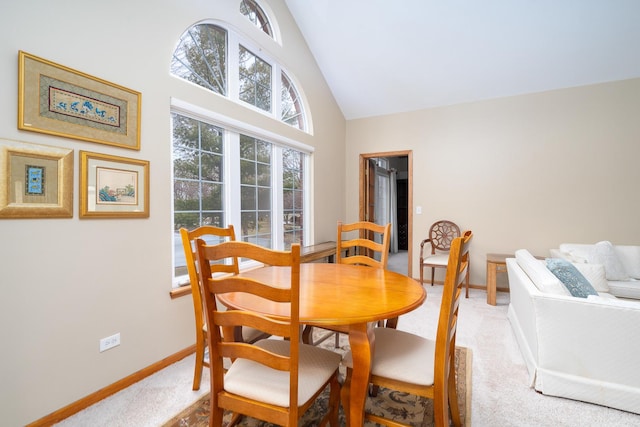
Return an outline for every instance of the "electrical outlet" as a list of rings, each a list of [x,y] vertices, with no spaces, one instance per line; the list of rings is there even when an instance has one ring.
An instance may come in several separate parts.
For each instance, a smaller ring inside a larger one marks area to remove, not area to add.
[[[114,334],[114,335],[100,339],[99,346],[99,352],[103,352],[107,350],[120,345],[120,333],[119,333]]]

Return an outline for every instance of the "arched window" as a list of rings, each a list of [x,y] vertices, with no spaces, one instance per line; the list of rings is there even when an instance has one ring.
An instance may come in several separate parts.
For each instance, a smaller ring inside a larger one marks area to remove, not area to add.
[[[299,91],[278,62],[270,58],[262,48],[221,26],[207,23],[200,23],[191,27],[181,36],[172,58],[170,70],[173,75],[198,85],[206,89],[235,101],[250,105],[271,116],[303,131],[307,131],[308,124]],[[228,64],[237,64],[237,69],[228,69]],[[279,82],[274,76],[281,76]],[[238,88],[230,92],[229,88]],[[278,92],[281,97],[274,97]],[[245,3],[255,3],[246,0]]]
[[[268,18],[266,14],[262,8],[253,0],[242,0],[240,4],[240,12],[250,20],[255,26],[268,35],[273,38],[273,32]]]
[[[281,74],[281,120],[290,125],[298,128],[302,130],[306,129],[305,117],[303,113],[302,103],[295,87],[284,71]]]

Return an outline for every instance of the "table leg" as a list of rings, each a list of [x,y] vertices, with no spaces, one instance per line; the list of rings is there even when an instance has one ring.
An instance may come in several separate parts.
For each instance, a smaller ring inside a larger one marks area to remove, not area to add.
[[[487,297],[487,304],[495,306],[496,304],[496,278],[497,264],[493,262],[487,262],[487,275],[486,279]]]
[[[352,325],[349,329],[349,339],[353,360],[353,370],[350,390],[344,390],[348,395],[348,413],[347,418],[349,426],[363,426],[364,420],[364,412],[369,382],[371,364],[374,347],[374,338],[373,327],[365,323]]]

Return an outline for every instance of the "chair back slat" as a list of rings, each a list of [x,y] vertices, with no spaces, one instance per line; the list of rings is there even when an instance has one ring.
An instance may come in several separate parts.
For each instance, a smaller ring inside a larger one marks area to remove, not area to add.
[[[373,267],[386,269],[388,264],[391,228],[391,224],[381,225],[366,221],[359,221],[359,222],[344,224],[338,221],[337,234],[337,240],[336,263],[365,265]],[[347,238],[348,233],[359,232],[356,237]],[[379,238],[379,243],[375,238]]]

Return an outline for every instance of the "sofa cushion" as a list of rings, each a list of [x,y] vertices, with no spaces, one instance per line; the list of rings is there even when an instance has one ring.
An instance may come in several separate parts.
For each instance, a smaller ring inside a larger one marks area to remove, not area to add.
[[[559,245],[559,249],[562,253],[563,257],[573,262],[578,263],[587,263],[590,255],[593,249],[593,244],[584,244],[568,243],[564,243]]]
[[[589,262],[595,264],[603,264],[605,269],[607,280],[627,280],[629,277],[620,261],[616,252],[610,241],[602,241],[593,245],[593,248],[589,256]]]
[[[565,286],[571,294],[572,296],[577,297],[586,298],[590,295],[598,295],[596,291],[586,278],[584,277],[572,263],[567,260],[558,258],[547,258],[546,261],[547,267]]]
[[[621,281],[608,281],[610,293],[618,297],[623,298],[640,299],[640,280],[632,279],[633,280]]]
[[[536,259],[527,249],[520,249],[515,252],[515,257],[518,264],[529,277],[534,284],[541,292],[560,295],[568,295],[570,294],[557,277],[546,268],[544,261]]]
[[[604,265],[600,264],[578,263],[572,263],[577,269],[589,282],[598,293],[602,292],[607,293],[610,291],[606,276]]]
[[[640,279],[640,246],[622,245],[615,245],[614,249],[617,256],[624,268],[628,276],[636,279]]]

